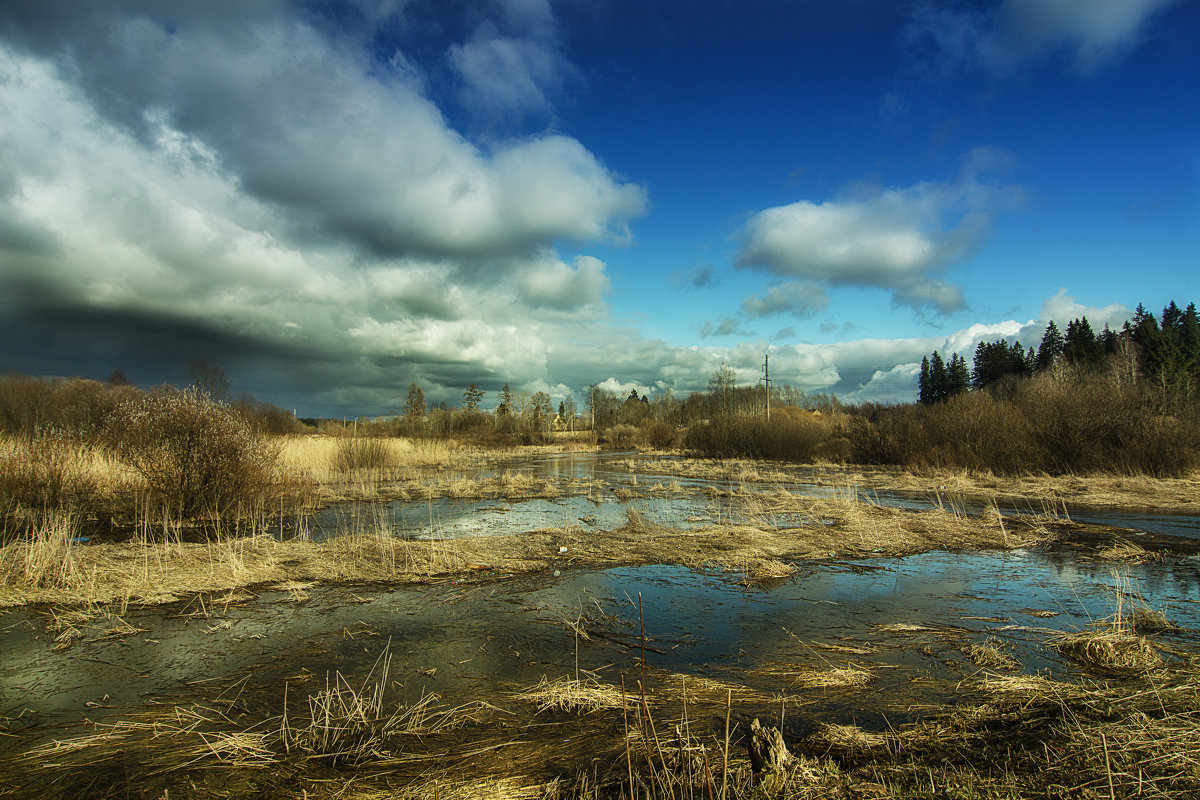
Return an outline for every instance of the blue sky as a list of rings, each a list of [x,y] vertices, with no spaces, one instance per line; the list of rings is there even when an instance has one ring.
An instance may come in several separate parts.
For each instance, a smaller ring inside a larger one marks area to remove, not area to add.
[[[595,382],[623,392],[695,391],[724,362],[751,384],[768,352],[774,379],[848,400],[912,401],[920,357],[936,348],[971,354],[977,341],[1003,336],[1034,344],[1049,319],[1119,325],[1136,306],[1195,301],[1200,247],[1200,4],[1193,0],[996,0],[989,2],[862,0],[627,1],[551,0],[194,3],[105,0],[89,3],[15,0],[0,7],[0,369],[102,378],[117,367],[141,384],[182,381],[186,361],[202,358],[224,366],[237,388],[308,414],[383,413],[399,408],[412,380],[433,400],[458,404],[468,383],[562,396]]]

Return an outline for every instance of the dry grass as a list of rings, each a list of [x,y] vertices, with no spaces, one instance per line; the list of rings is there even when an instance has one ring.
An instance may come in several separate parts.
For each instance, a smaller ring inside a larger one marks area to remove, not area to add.
[[[628,507],[626,523],[613,530],[586,529],[576,526],[443,541],[435,537],[424,541],[397,539],[385,513],[359,515],[326,541],[276,540],[248,529],[202,543],[184,542],[169,524],[126,542],[78,544],[65,518],[45,528],[39,539],[0,546],[0,606],[27,603],[159,603],[198,593],[223,593],[292,580],[325,583],[409,583],[475,575],[485,566],[491,574],[539,571],[562,565],[562,546],[569,564],[600,567],[622,564],[668,563],[740,573],[755,581],[786,578],[795,563],[815,558],[896,556],[936,549],[962,549],[1015,546],[1044,540],[1041,527],[1013,519],[1000,526],[942,511],[910,512],[846,500],[818,500],[768,493],[749,495],[747,501],[803,521],[799,527],[778,528],[767,524],[718,524],[682,530],[656,523],[637,507]],[[541,486],[513,473],[499,478],[511,484]]]
[[[1020,663],[1008,652],[1004,643],[990,636],[984,644],[972,643],[963,648],[963,652],[977,667],[990,670],[1015,670],[1020,668]]]
[[[872,681],[874,676],[870,671],[856,666],[818,668],[813,666],[772,664],[755,670],[756,673],[786,679],[794,686],[810,689],[852,689],[864,687]]]
[[[575,679],[563,677],[552,681],[543,676],[538,684],[513,696],[520,701],[534,704],[539,712],[555,709],[563,711],[587,713],[605,709],[620,709],[627,702],[626,697],[620,688],[603,684],[593,678]]]
[[[1141,674],[1163,667],[1163,661],[1157,649],[1143,636],[1128,633],[1114,629],[1087,630],[1059,635],[1051,641],[1051,646],[1070,661],[1090,672],[1101,674]]]

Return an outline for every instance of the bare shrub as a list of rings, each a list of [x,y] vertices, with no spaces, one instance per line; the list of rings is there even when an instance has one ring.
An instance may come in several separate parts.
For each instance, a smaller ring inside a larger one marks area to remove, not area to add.
[[[676,430],[671,424],[661,420],[648,420],[643,426],[643,436],[651,447],[658,450],[666,450],[673,447],[676,439]]]
[[[799,409],[782,409],[769,420],[763,417],[725,416],[689,426],[685,435],[685,447],[701,456],[716,458],[733,458],[738,457],[800,461],[813,460],[819,446],[840,432],[831,424],[812,418]]]
[[[1185,475],[1200,465],[1200,419],[1195,413],[1163,417],[1139,384],[1117,374],[1053,370],[1006,387],[1004,395],[978,390],[934,405],[862,406],[841,425],[855,461],[868,464],[892,464],[915,468],[963,469],[1004,474],[1043,472],[1050,474],[1107,472],[1147,474],[1161,477]]]
[[[629,449],[637,446],[641,438],[641,432],[636,426],[625,424],[619,424],[611,427],[605,433],[606,438],[611,445],[619,449]]]
[[[152,495],[168,515],[189,519],[206,515],[243,514],[260,505],[279,486],[275,468],[279,450],[230,408],[196,392],[170,390],[138,397],[121,405],[114,412],[106,433],[115,454],[145,479]]]

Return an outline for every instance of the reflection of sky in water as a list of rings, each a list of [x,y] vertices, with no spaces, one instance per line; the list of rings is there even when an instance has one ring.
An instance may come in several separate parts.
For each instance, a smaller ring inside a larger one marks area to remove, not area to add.
[[[597,480],[606,482],[599,504],[578,495],[552,499],[506,500],[416,500],[386,504],[340,504],[315,515],[305,526],[315,540],[355,527],[357,517],[364,517],[402,537],[425,538],[430,537],[453,538],[496,535],[570,525],[608,529],[623,524],[627,507],[637,507],[653,522],[683,529],[720,520],[738,519],[738,503],[727,500],[708,500],[703,493],[704,488],[737,488],[742,485],[728,480],[672,476],[660,467],[670,459],[632,453],[566,453],[516,459],[493,469],[441,473],[439,482],[463,478],[480,481],[508,472],[529,474],[540,481]],[[1157,534],[1200,538],[1200,518],[1191,515],[1070,508],[1072,520],[1138,530]],[[911,509],[925,509],[942,506],[958,512],[977,516],[984,508],[977,502],[941,496],[932,485],[928,494],[855,489],[862,499],[876,504]],[[816,468],[787,467],[796,480],[781,487],[800,496],[824,497],[845,495],[846,488],[817,484],[829,478]],[[683,496],[656,497],[646,491],[656,483],[670,484],[678,482]],[[1041,506],[1000,504],[1001,511],[1012,514],[1042,514]],[[630,501],[619,501],[611,490],[618,484],[641,495]],[[797,525],[796,519],[783,514],[772,521],[778,527]],[[778,489],[780,484],[747,484],[748,488]],[[638,486],[629,485],[636,474]]]
[[[812,566],[772,588],[745,588],[734,575],[694,572],[677,566],[648,566],[527,576],[497,582],[383,589],[318,589],[301,605],[284,594],[267,594],[243,606],[208,609],[209,617],[184,615],[181,608],[132,610],[124,619],[148,631],[122,639],[95,641],[109,623],[101,620],[82,643],[56,654],[42,614],[24,607],[0,614],[0,716],[14,718],[29,709],[19,726],[71,722],[139,709],[149,702],[187,702],[207,686],[227,686],[251,674],[246,702],[276,711],[285,677],[305,693],[335,670],[361,680],[390,641],[393,681],[410,700],[434,690],[453,704],[572,673],[576,642],[563,621],[601,609],[611,619],[593,624],[603,636],[579,643],[579,665],[614,680],[637,672],[640,592],[652,667],[719,678],[768,692],[798,693],[826,718],[864,721],[903,718],[911,704],[949,699],[959,681],[977,671],[959,650],[993,636],[1008,644],[1025,671],[1068,669],[1044,644],[1051,632],[1078,629],[1113,613],[1117,584],[1190,630],[1165,640],[1200,647],[1200,559],[1122,566],[1123,579],[1109,565],[1081,560],[1066,552],[1016,551],[1009,552],[933,553],[863,562],[868,571],[855,572],[846,564]],[[867,667],[876,677],[867,689],[844,692],[796,689],[788,680],[755,672],[769,665],[832,667],[849,664]],[[875,652],[847,656],[828,647],[869,645]],[[1043,620],[1029,611],[1057,611],[1059,616]]]

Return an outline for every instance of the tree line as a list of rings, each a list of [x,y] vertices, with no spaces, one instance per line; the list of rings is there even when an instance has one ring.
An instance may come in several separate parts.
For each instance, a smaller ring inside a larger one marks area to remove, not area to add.
[[[1013,382],[1056,369],[1095,370],[1107,365],[1134,380],[1146,381],[1159,390],[1161,406],[1174,396],[1189,404],[1200,388],[1200,320],[1194,302],[1182,310],[1173,300],[1164,309],[1159,319],[1140,304],[1133,318],[1126,321],[1118,333],[1107,326],[1097,333],[1085,316],[1071,320],[1063,333],[1054,320],[1049,322],[1037,347],[1024,348],[1019,342],[1004,339],[978,342],[970,371],[963,356],[953,352],[948,360],[937,350],[922,359],[918,381],[918,402],[925,405],[940,403],[971,390],[1011,391]]]

